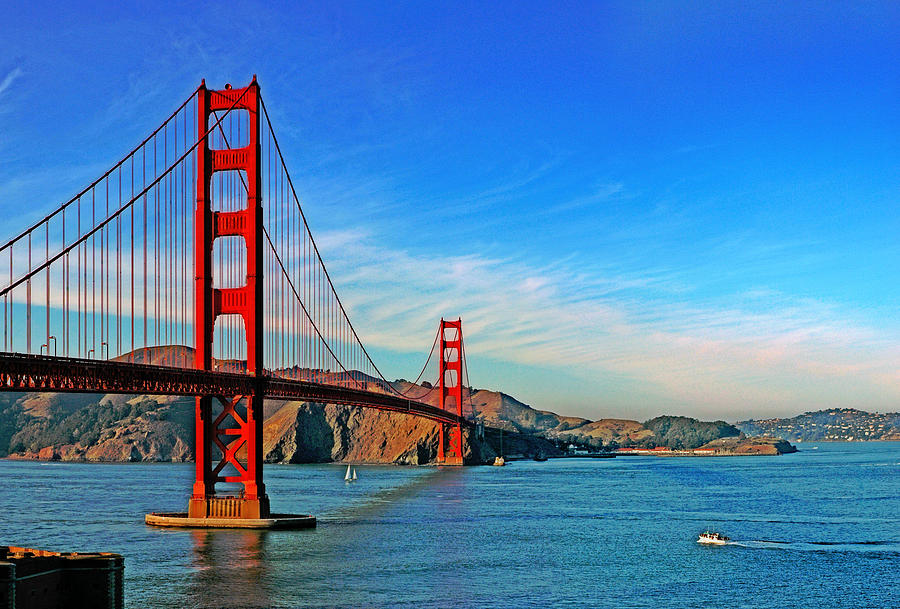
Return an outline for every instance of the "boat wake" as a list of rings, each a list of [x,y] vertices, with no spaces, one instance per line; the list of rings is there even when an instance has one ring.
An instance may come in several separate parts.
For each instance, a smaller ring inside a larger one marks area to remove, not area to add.
[[[827,552],[831,551],[850,552],[885,552],[900,553],[900,541],[876,541],[842,542],[819,541],[803,542],[794,542],[770,540],[754,540],[750,541],[730,541],[726,544],[755,549],[780,549],[802,551]]]

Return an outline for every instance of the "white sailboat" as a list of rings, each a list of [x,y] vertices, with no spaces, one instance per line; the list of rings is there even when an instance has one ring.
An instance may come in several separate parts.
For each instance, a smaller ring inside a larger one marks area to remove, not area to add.
[[[351,479],[352,481],[356,481],[357,479],[357,474],[355,468],[354,468],[352,473],[352,477]]]
[[[353,476],[351,476],[351,467],[349,463],[347,469],[344,479],[345,482],[350,482],[354,480],[355,480],[355,471],[354,469]]]

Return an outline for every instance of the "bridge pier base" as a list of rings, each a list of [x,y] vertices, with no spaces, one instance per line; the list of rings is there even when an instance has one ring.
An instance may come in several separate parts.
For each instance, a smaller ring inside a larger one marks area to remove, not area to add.
[[[449,425],[449,433],[445,430],[446,424],[439,423],[438,446],[436,461],[437,465],[460,466],[464,465],[463,459],[462,442],[462,433],[460,425]],[[445,449],[445,438],[449,435],[449,451]]]
[[[208,517],[194,518],[185,513],[152,513],[145,516],[145,523],[152,526],[182,528],[231,528],[254,529],[295,529],[316,528],[316,517],[311,515],[271,514],[265,518],[222,518]]]
[[[145,515],[145,522],[149,525],[165,527],[198,528],[236,528],[259,529],[300,529],[316,527],[317,522],[315,517],[311,515],[285,514],[274,514],[270,513],[268,496],[252,499],[236,496],[227,496],[221,495],[200,499],[192,497],[189,501],[188,513],[153,513]]]
[[[255,499],[247,499],[242,497],[226,496],[214,496],[202,499],[190,498],[187,514],[189,518],[233,518],[254,519],[267,518],[271,515],[268,496]]]

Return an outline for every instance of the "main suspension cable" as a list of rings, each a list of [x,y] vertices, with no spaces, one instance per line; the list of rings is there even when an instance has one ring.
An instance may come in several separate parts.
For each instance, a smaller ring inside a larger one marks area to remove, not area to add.
[[[268,243],[273,255],[279,266],[290,288],[316,333],[328,352],[345,373],[347,373],[354,382],[361,386],[361,383],[352,377],[344,365],[336,355],[318,327],[312,320],[310,313],[300,297],[298,292],[292,280],[286,270],[281,258],[275,248],[267,229],[263,226],[263,233]]]
[[[126,154],[123,158],[102,175],[93,182],[38,222],[4,244],[0,248],[0,252],[6,249],[35,230],[40,226],[50,220],[69,206],[77,201],[89,191],[120,168],[127,160],[135,154],[162,130],[166,127],[171,120],[181,112],[193,98],[199,88],[198,86],[191,94],[180,106],[165,119],[161,125],[148,136],[130,152]]]
[[[53,263],[60,259],[80,244],[85,242],[92,236],[118,218],[140,198],[158,184],[166,177],[205,140],[209,134],[242,99],[247,90],[244,91],[217,121],[215,125],[207,130],[197,141],[155,179],[140,192],[120,207],[92,229],[70,244],[64,247],[51,258],[47,258],[43,263],[30,269],[25,275],[0,290],[0,296],[6,295],[15,288],[31,279],[41,271],[48,268]],[[29,235],[33,228],[21,234],[24,236]]]
[[[421,371],[414,381],[411,384],[410,390],[405,392],[398,391],[396,392],[405,397],[411,397],[409,394],[413,387],[417,386],[422,377],[425,373],[435,351],[440,333],[440,328],[439,328],[435,335],[435,338],[427,359]],[[434,392],[436,388],[434,383],[431,388],[427,388],[426,392],[420,396],[413,398],[419,400]]]
[[[339,297],[310,230],[305,214],[301,206],[283,155],[261,94],[259,99],[276,152],[277,151],[282,168],[295,203],[303,221],[309,239],[332,293],[353,336],[360,347],[368,362],[391,391],[400,394],[387,379],[374,362],[363,344],[344,307]]]

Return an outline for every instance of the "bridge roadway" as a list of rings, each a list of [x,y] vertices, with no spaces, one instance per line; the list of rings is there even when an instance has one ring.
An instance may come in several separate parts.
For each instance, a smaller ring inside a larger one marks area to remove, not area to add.
[[[191,396],[246,396],[260,394],[267,398],[299,400],[313,402],[358,406],[405,413],[445,423],[472,426],[471,422],[465,418],[431,405],[388,394],[271,376],[253,376],[244,374],[89,359],[2,353],[0,357],[0,391],[168,395]]]

